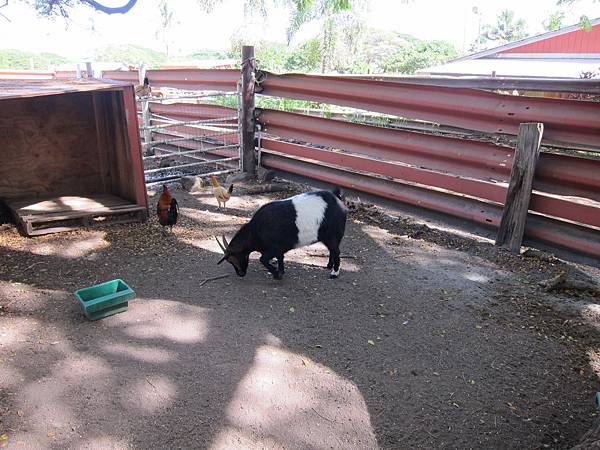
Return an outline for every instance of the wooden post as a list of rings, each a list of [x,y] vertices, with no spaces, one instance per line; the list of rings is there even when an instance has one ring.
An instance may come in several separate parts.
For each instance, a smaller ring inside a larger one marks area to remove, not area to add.
[[[146,99],[142,99],[141,103],[142,121],[145,128],[143,131],[143,135],[144,143],[148,143],[152,141],[153,137],[152,131],[146,128],[151,126],[149,101]],[[144,84],[144,79],[146,76],[146,68],[144,64],[141,64],[139,70],[138,76],[140,85]],[[144,153],[148,156],[154,155],[154,149],[150,144],[149,146],[145,146]]]
[[[256,170],[255,137],[255,71],[254,46],[242,46],[242,90],[241,94],[242,98],[241,110],[242,160],[242,169],[244,173],[255,174]]]
[[[519,253],[524,233],[536,164],[538,159],[543,131],[543,123],[521,123],[519,129],[518,137],[508,190],[500,226],[495,244],[508,249],[514,253]]]

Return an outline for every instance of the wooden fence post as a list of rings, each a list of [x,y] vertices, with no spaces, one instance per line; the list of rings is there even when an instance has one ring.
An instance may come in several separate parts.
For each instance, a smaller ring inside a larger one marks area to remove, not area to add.
[[[242,169],[244,173],[255,174],[256,170],[255,139],[255,58],[254,46],[242,46],[242,90],[241,94],[242,98],[241,108],[242,146]]]
[[[496,240],[496,245],[509,249],[512,253],[519,253],[524,233],[536,164],[539,154],[541,141],[544,127],[542,123],[521,123],[520,125],[508,190],[502,217]]]
[[[142,121],[145,128],[143,134],[144,143],[148,143],[152,141],[153,137],[151,130],[147,129],[151,124],[150,105],[148,99],[142,99],[141,103]],[[138,75],[140,85],[144,84],[144,79],[146,76],[146,68],[144,64],[140,64]],[[154,154],[154,148],[150,145],[144,146],[144,151],[145,155],[150,156]]]

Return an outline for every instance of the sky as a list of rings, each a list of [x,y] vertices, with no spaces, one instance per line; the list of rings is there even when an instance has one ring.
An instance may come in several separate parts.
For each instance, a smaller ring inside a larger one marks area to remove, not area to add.
[[[165,47],[156,31],[161,29],[157,0],[139,0],[137,5],[126,15],[107,15],[83,6],[74,7],[69,23],[60,17],[53,20],[37,17],[35,12],[21,0],[9,0],[8,5],[0,10],[10,21],[0,17],[0,48],[16,48],[24,50],[54,52],[81,61],[89,58],[94,48],[112,44],[135,44],[163,51]],[[495,18],[502,9],[513,9],[518,17],[525,19],[532,33],[542,32],[542,21],[558,8],[555,0],[370,0],[365,16],[368,26],[413,35],[422,39],[437,39],[449,41],[459,50],[466,50],[476,37],[480,17],[473,13],[473,7],[477,7],[483,24],[495,22]],[[169,38],[172,55],[185,55],[195,50],[208,48],[229,49],[232,34],[238,33],[244,21],[242,0],[224,0],[210,15],[201,10],[194,0],[169,0],[169,5],[174,13],[174,26]],[[271,9],[267,18],[254,17],[245,32],[249,44],[261,39],[285,42],[289,10],[280,5]],[[581,15],[585,14],[591,18],[600,17],[600,4],[591,0],[581,0],[571,7],[563,8],[566,14],[565,26],[578,23]],[[303,27],[294,40],[301,41],[317,35],[318,25],[313,23]],[[102,0],[107,5],[123,4],[124,0]]]

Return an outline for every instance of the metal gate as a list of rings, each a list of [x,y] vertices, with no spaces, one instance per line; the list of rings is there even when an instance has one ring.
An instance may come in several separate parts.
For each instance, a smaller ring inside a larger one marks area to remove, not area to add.
[[[217,91],[185,91],[176,89],[154,88],[137,99],[146,186],[150,187],[167,182],[180,181],[183,177],[217,175],[240,171],[241,161],[240,155],[241,129],[241,121],[240,82],[235,92]]]

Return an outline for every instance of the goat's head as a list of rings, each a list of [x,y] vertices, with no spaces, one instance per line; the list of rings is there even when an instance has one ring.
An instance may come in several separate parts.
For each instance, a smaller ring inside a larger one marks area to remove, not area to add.
[[[227,241],[225,237],[226,236],[222,236],[222,244],[219,240],[215,235],[215,239],[216,239],[224,254],[224,256],[219,260],[217,264],[220,264],[224,261],[228,261],[234,268],[238,276],[243,277],[246,275],[248,265],[249,261],[249,254],[238,252],[233,251]]]

